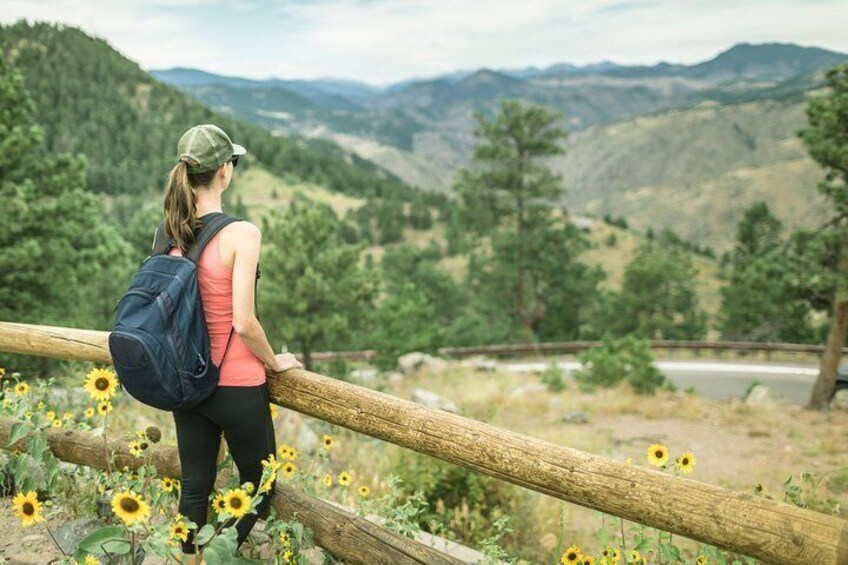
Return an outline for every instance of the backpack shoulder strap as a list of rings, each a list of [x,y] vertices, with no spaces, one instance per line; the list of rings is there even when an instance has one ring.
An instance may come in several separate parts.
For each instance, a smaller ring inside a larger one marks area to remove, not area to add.
[[[167,234],[165,227],[165,221],[163,220],[159,225],[155,233],[155,235],[151,255],[155,255],[167,253],[170,248],[174,246],[174,242]]]
[[[186,256],[196,264],[202,252],[205,247],[214,236],[224,227],[229,224],[237,221],[241,221],[240,219],[223,213],[216,213],[208,218],[201,226],[199,234],[194,242],[189,248]]]

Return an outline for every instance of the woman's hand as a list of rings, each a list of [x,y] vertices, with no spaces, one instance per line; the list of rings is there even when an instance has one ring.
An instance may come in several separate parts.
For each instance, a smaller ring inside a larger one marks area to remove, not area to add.
[[[295,356],[290,353],[281,353],[275,355],[275,366],[271,366],[268,368],[275,372],[283,372],[292,368],[303,368],[303,365],[297,360]]]

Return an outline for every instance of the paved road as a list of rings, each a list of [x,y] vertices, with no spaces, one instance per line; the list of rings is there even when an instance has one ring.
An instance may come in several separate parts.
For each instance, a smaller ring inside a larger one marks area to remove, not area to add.
[[[654,364],[681,390],[691,387],[703,396],[715,399],[722,399],[729,396],[741,398],[752,381],[759,381],[766,385],[792,404],[804,405],[809,399],[813,384],[818,374],[818,365],[803,365],[735,362],[721,361],[658,361]],[[510,372],[538,372],[548,367],[549,363],[540,362],[530,363],[504,363],[503,368]],[[559,361],[558,366],[569,374],[581,367],[580,362],[570,361]]]

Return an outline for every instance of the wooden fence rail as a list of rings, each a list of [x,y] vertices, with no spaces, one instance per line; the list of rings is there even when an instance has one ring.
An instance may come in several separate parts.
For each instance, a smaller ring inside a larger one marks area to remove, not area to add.
[[[773,563],[786,564],[848,565],[848,522],[842,519],[675,476],[622,463],[499,428],[314,373],[294,369],[281,374],[268,374],[271,401],[285,407],[554,497]],[[0,322],[0,351],[108,362],[107,333]]]

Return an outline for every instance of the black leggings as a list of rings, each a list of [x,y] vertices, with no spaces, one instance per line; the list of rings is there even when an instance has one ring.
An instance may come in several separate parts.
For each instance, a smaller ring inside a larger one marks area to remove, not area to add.
[[[173,411],[182,475],[182,486],[179,504],[179,512],[197,524],[198,530],[207,523],[207,513],[210,507],[209,497],[213,490],[216,477],[216,462],[220,447],[220,438],[223,433],[238,470],[240,484],[249,481],[255,486],[254,494],[258,491],[263,468],[261,461],[276,451],[276,441],[270,412],[267,382],[256,386],[219,386],[209,398],[187,411]],[[246,515],[236,525],[238,546],[244,542],[260,514],[264,512],[271,499],[266,492],[255,513]],[[190,531],[186,542],[182,542],[183,553],[194,553],[194,532]],[[227,525],[234,522],[232,517]]]

